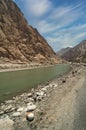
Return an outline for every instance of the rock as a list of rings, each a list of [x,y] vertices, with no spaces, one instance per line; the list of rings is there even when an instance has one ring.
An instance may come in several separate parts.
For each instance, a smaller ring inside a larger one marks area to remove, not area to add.
[[[22,112],[24,109],[24,107],[21,107],[17,109],[17,112]]]
[[[14,117],[18,117],[22,115],[21,114],[20,112],[16,112],[15,113],[14,112],[12,116]]]
[[[9,104],[13,103],[13,101],[12,100],[8,100],[4,103]]]
[[[34,119],[34,114],[31,112],[27,112],[26,115],[26,119],[29,121],[33,121]]]
[[[42,101],[43,96],[38,96],[37,99],[37,101]]]
[[[0,111],[0,115],[4,114],[4,111]]]
[[[44,94],[44,92],[42,91],[36,92],[36,95],[39,96],[43,96]]]
[[[13,127],[14,122],[7,116],[7,117],[0,119],[0,130],[14,130]]]
[[[29,98],[27,99],[31,102],[34,102],[34,99],[33,98]]]
[[[46,92],[47,90],[47,88],[45,87],[40,90]]]
[[[6,112],[11,112],[13,106],[11,105],[7,106],[5,106],[4,111],[4,112],[8,113]]]
[[[67,81],[64,79],[62,79],[62,83],[65,83]]]
[[[54,88],[58,87],[58,84],[54,84]]]
[[[30,112],[28,111],[34,111],[36,109],[36,105],[35,105],[32,103],[28,103],[27,106],[26,111]]]
[[[49,87],[52,88],[53,87],[52,84],[49,84]]]
[[[28,97],[32,97],[33,96],[32,93],[28,93]]]

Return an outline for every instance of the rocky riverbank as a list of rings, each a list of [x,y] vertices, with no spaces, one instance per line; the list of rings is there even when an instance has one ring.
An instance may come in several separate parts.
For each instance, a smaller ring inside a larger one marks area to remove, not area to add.
[[[43,67],[48,67],[53,65],[51,64],[47,64],[33,63],[0,63],[0,72],[4,72],[15,71],[23,70],[32,69]]]
[[[51,128],[50,130],[52,130],[53,125],[51,124],[55,116],[52,115],[54,110],[55,109],[50,110],[50,108],[54,108],[52,107],[54,103],[58,102],[58,106],[59,104],[61,99],[60,98],[64,97],[65,94],[66,95],[67,91],[66,93],[65,87],[65,85],[68,92],[71,91],[72,87],[70,89],[69,87],[71,82],[72,86],[74,81],[75,82],[81,76],[82,72],[83,70],[84,72],[84,67],[78,65],[79,66],[74,65],[76,66],[73,66],[73,70],[67,74],[62,77],[61,77],[50,82],[47,82],[46,84],[38,86],[37,89],[34,89],[32,88],[31,92],[27,93],[23,93],[22,95],[19,95],[10,100],[6,101],[0,105],[0,130],[41,130],[48,130],[48,129],[48,127]],[[32,120],[31,122],[26,119],[26,115],[28,112],[31,113],[33,113],[34,118],[33,122]],[[51,97],[57,97],[54,95],[58,95],[58,98],[59,99],[55,99],[52,101],[53,98]],[[49,118],[48,111],[49,110],[51,116]],[[63,91],[63,95],[59,95],[61,92],[62,91]],[[50,123],[52,127],[50,127],[48,126],[50,125]]]

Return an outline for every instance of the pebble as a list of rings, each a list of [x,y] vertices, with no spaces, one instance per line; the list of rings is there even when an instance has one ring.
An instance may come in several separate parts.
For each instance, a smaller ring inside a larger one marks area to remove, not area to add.
[[[17,112],[22,112],[24,109],[24,107],[21,107],[17,109]]]
[[[20,112],[16,112],[15,113],[14,112],[12,116],[14,117],[18,117],[22,115],[21,114]]]

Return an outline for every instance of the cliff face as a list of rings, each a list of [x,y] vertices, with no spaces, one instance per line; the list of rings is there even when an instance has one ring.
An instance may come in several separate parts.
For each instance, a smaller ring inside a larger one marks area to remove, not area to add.
[[[15,61],[30,62],[34,61],[43,63],[44,62],[57,62],[56,56],[54,52],[51,47],[50,47],[45,39],[40,35],[38,31],[28,24],[20,10],[15,3],[11,0],[0,0],[0,60],[5,59],[11,61]]]
[[[61,55],[61,57],[65,59],[66,60],[74,62],[82,62],[86,63],[86,40],[83,40],[83,41],[73,48],[69,49],[70,50],[66,52]]]

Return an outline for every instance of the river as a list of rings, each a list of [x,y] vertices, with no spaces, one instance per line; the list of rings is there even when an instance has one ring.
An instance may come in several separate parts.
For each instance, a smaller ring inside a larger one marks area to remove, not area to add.
[[[58,65],[53,66],[49,67],[39,68],[28,70],[30,69],[26,70],[13,71],[9,72],[0,72],[0,102],[4,101],[4,100],[12,98],[12,97],[17,95],[21,93],[29,90],[30,88],[35,87],[39,84],[41,84],[45,82],[49,81],[62,75],[68,72],[71,68],[69,65],[65,64],[60,64]]]

